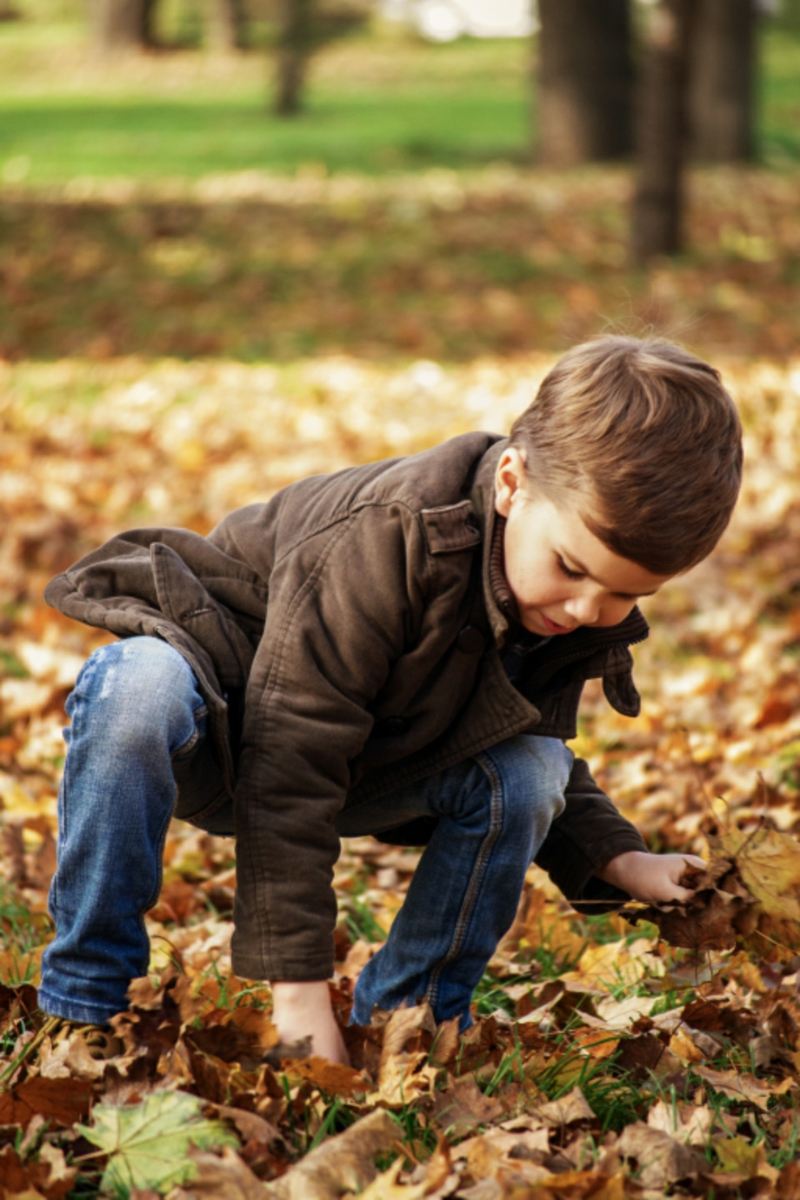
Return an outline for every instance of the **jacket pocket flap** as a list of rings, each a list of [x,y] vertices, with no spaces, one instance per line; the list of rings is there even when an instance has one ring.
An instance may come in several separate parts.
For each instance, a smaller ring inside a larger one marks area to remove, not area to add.
[[[428,548],[432,554],[448,553],[472,548],[481,542],[482,538],[480,528],[472,504],[468,499],[457,504],[422,510],[421,514]]]

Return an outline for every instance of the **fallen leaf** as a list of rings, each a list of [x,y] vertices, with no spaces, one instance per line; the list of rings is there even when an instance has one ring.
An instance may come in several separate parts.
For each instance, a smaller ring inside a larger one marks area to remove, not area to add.
[[[707,1165],[704,1156],[660,1130],[650,1127],[640,1121],[623,1129],[616,1146],[616,1152],[625,1159],[634,1161],[637,1171],[637,1180],[643,1187],[660,1188],[696,1177]]]
[[[204,1197],[214,1200],[224,1196],[226,1200],[264,1200],[267,1194],[264,1185],[235,1152],[232,1148],[225,1146],[220,1156],[211,1153],[190,1149],[189,1158],[191,1165],[190,1182],[185,1186],[174,1186],[169,1193],[169,1200],[192,1200]]]
[[[759,1177],[767,1178],[773,1184],[780,1173],[767,1162],[764,1144],[754,1145],[741,1136],[728,1139],[715,1139],[713,1147],[719,1163],[719,1171],[727,1176],[728,1184],[744,1182]]]
[[[92,1126],[78,1126],[78,1131],[90,1142],[110,1156],[101,1181],[104,1188],[152,1188],[165,1191],[173,1184],[181,1184],[192,1178],[195,1169],[188,1155],[190,1145],[202,1149],[238,1144],[237,1139],[221,1122],[203,1119],[202,1102],[196,1097],[180,1092],[156,1091],[139,1104],[120,1107],[105,1104],[95,1105]]]
[[[716,1090],[733,1099],[751,1102],[764,1111],[768,1111],[768,1104],[771,1097],[786,1092],[792,1085],[792,1080],[785,1080],[779,1085],[770,1085],[751,1075],[730,1070],[720,1071],[704,1066],[698,1065],[693,1067],[693,1071],[702,1078]]]
[[[595,1121],[595,1115],[579,1086],[575,1086],[566,1094],[553,1101],[536,1105],[536,1115],[549,1125],[556,1128],[582,1121]]]
[[[37,1160],[23,1163],[12,1146],[5,1146],[0,1153],[0,1196],[13,1200],[18,1197],[43,1196],[47,1200],[59,1200],[72,1190],[77,1174],[77,1169],[66,1164],[64,1152],[60,1149],[45,1142],[38,1151]]]
[[[92,1087],[90,1083],[71,1078],[55,1079],[33,1077],[0,1094],[0,1125],[19,1125],[25,1128],[33,1116],[41,1115],[62,1125],[70,1125],[88,1113],[93,1099]]]
[[[266,1194],[276,1200],[337,1200],[346,1192],[360,1192],[378,1175],[373,1161],[376,1155],[388,1151],[399,1137],[399,1128],[388,1114],[381,1110],[376,1110],[360,1120],[342,1133],[330,1138],[317,1147],[279,1179],[265,1186]]]
[[[663,1132],[685,1144],[704,1146],[709,1142],[714,1122],[714,1114],[708,1106],[677,1105],[659,1100],[650,1109],[647,1116],[647,1126]]]
[[[498,1120],[505,1110],[499,1100],[483,1095],[472,1076],[464,1076],[452,1080],[446,1088],[435,1093],[433,1100],[433,1112],[435,1121],[439,1128],[451,1138],[461,1139],[482,1125],[488,1125]]]

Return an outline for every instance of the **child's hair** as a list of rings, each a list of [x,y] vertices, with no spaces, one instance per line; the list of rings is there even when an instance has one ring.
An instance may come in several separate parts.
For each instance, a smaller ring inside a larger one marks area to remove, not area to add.
[[[741,426],[735,406],[716,370],[677,345],[622,336],[605,336],[577,346],[563,356],[545,378],[532,405],[513,423],[509,443],[523,451],[530,483],[556,504],[578,504],[584,524],[612,551],[658,575],[675,575],[702,560],[713,548],[726,527],[738,495],[742,464]]]

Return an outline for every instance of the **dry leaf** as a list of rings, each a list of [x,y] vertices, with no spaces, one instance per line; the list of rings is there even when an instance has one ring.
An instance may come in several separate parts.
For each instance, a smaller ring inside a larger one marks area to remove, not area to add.
[[[191,1200],[203,1198],[214,1200],[224,1196],[226,1200],[265,1200],[267,1194],[265,1186],[230,1147],[225,1147],[220,1156],[192,1149],[188,1152],[195,1169],[189,1184],[172,1188],[168,1194],[168,1200]]]
[[[620,1136],[616,1146],[617,1153],[624,1158],[633,1161],[638,1172],[637,1178],[643,1187],[659,1188],[695,1177],[708,1166],[703,1156],[659,1129],[652,1128],[641,1121],[626,1127]]]
[[[716,1139],[713,1145],[719,1164],[717,1175],[724,1175],[726,1184],[730,1186],[759,1177],[765,1178],[774,1184],[779,1174],[778,1170],[768,1164],[764,1144],[755,1146],[741,1136],[727,1139]]]
[[[553,1101],[536,1106],[536,1115],[549,1125],[556,1128],[582,1121],[595,1121],[595,1115],[585,1098],[579,1086],[575,1086],[571,1091]]]
[[[451,1081],[447,1088],[436,1092],[433,1099],[433,1110],[435,1121],[439,1128],[451,1138],[460,1139],[476,1130],[479,1126],[492,1124],[503,1115],[504,1107],[498,1100],[484,1095],[471,1076],[464,1076]]]
[[[279,1179],[266,1187],[266,1194],[276,1200],[336,1200],[346,1192],[360,1192],[377,1174],[374,1157],[391,1149],[399,1134],[399,1128],[388,1114],[378,1109],[358,1121],[344,1132],[329,1139],[313,1150]]]

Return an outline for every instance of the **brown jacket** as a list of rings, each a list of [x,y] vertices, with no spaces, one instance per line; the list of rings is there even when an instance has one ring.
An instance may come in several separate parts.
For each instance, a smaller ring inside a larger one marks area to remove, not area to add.
[[[523,731],[567,739],[575,735],[578,702],[585,679],[602,676],[606,697],[619,712],[635,716],[639,706],[628,645],[647,636],[647,625],[637,609],[616,628],[578,630],[543,646],[523,695],[507,680],[499,652],[509,628],[489,583],[495,469],[505,443],[495,435],[472,432],[416,456],[370,464],[294,483],[265,504],[250,505],[227,516],[207,538],[179,529],[144,529],[120,535],[50,582],[45,599],[65,614],[123,636],[146,634],[163,637],[188,658],[208,704],[211,738],[220,772],[220,791],[203,816],[235,797],[238,876],[233,968],[244,977],[292,980],[326,978],[332,971],[332,931],[337,911],[330,878],[338,852],[337,813],[351,828],[358,823],[357,806],[450,765]],[[593,781],[585,763],[575,761],[564,813],[555,822],[538,858],[567,897],[581,899],[593,894],[593,872],[619,853],[645,845]]]

